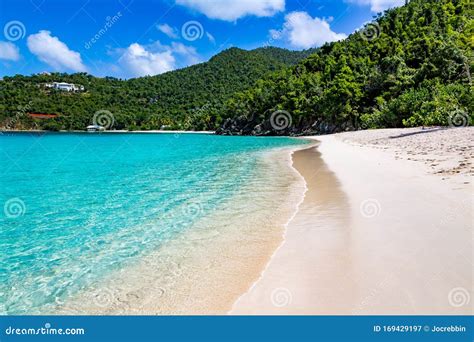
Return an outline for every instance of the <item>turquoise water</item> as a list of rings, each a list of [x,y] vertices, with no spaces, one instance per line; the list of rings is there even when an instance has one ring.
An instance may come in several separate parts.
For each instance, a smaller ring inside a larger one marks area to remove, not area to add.
[[[259,171],[256,162],[263,151],[302,143],[302,141],[288,138],[226,137],[207,135],[175,134],[6,134],[0,135],[0,203],[2,207],[0,218],[0,314],[14,314],[41,313],[64,302],[72,295],[132,262],[149,251],[157,248],[187,229],[191,229],[194,222],[214,210],[218,210],[220,204],[232,198],[245,180],[254,177],[264,177]]]

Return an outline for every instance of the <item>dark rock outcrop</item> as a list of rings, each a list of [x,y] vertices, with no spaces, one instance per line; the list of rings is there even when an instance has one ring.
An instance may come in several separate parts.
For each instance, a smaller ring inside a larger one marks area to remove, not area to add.
[[[242,116],[239,117],[226,119],[222,125],[216,130],[216,134],[221,135],[236,135],[265,136],[294,136],[317,135],[328,134],[345,131],[352,131],[358,129],[350,122],[346,122],[339,124],[330,123],[321,119],[315,120],[303,120],[299,122],[292,122],[288,127],[284,126],[275,128],[276,124],[272,125],[270,119],[266,119],[262,121],[255,118],[249,118]]]

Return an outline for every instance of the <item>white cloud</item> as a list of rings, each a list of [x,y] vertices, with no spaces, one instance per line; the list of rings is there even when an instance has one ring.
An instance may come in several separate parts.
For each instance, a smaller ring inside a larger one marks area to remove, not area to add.
[[[0,59],[15,61],[19,60],[20,56],[19,50],[17,46],[10,42],[6,42],[0,41]]]
[[[179,55],[177,59],[178,60],[177,67],[182,67],[191,65],[196,64],[201,62],[201,58],[194,47],[187,46],[181,43],[173,42],[171,46],[171,50],[175,55]]]
[[[157,25],[157,29],[166,35],[171,38],[176,39],[179,37],[177,30],[169,25],[165,23],[166,24]]]
[[[51,32],[42,30],[35,34],[30,35],[27,40],[27,45],[31,53],[35,55],[43,62],[49,65],[58,71],[62,71],[69,70],[79,72],[88,71],[81,59],[80,53],[70,50],[66,44],[62,42],[56,37],[51,36]]]
[[[261,17],[267,17],[272,16],[285,9],[285,0],[216,0],[212,1],[206,0],[176,0],[176,3],[197,11],[212,19],[218,19],[228,21],[234,21],[242,17],[250,15]]]
[[[171,52],[172,51],[167,51],[159,53],[154,53],[145,49],[145,47],[137,43],[133,43],[128,47],[120,58],[119,63],[123,66],[134,76],[143,76],[160,74],[174,69],[175,59]]]
[[[387,9],[404,5],[405,1],[406,0],[346,0],[347,2],[352,3],[353,3],[364,6],[370,6],[372,12],[382,12]]]
[[[120,66],[123,68],[127,76],[131,77],[152,76],[176,69],[177,68],[199,63],[201,61],[194,47],[190,47],[178,42],[173,42],[170,46],[162,45],[158,40],[154,43],[146,46],[134,43],[124,50],[121,50],[122,54],[118,61]]]
[[[286,39],[292,47],[305,49],[320,46],[327,42],[331,42],[341,40],[347,38],[346,34],[333,32],[327,20],[318,18],[313,18],[306,12],[295,11],[286,15],[284,25],[281,30],[271,30],[270,33],[272,39]]]

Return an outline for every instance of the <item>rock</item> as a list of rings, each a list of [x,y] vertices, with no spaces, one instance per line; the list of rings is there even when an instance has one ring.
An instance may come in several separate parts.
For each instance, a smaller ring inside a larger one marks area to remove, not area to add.
[[[242,135],[265,136],[296,136],[328,134],[345,131],[352,131],[356,130],[352,122],[349,121],[337,124],[332,123],[321,119],[302,119],[297,122],[293,122],[293,125],[283,130],[275,130],[270,123],[270,119],[267,114],[265,116],[254,113],[251,117],[241,116],[226,119],[221,126],[216,130],[216,134],[221,135]]]

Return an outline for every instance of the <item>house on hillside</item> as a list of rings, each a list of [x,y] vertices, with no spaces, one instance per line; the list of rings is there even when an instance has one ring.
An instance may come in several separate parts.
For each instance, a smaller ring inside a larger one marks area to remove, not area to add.
[[[59,90],[64,91],[73,92],[80,91],[84,91],[84,86],[70,83],[62,82],[52,82],[54,83],[49,83],[45,84],[45,87]]]

